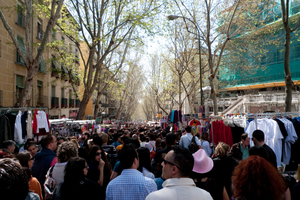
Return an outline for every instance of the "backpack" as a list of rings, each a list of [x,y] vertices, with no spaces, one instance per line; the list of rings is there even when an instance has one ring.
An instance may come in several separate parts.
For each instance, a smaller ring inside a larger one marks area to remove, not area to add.
[[[195,140],[195,136],[193,136],[193,137],[190,144],[189,144],[188,148],[191,153],[194,153],[199,150],[199,146],[197,144]]]
[[[150,158],[153,159],[154,159],[155,155],[156,155],[156,151],[154,147],[150,142],[149,144],[153,147],[150,151]]]
[[[49,174],[46,175],[46,179],[44,184],[44,188],[45,194],[44,200],[48,200],[52,199],[52,197],[54,193],[54,191],[58,184],[57,183],[53,177],[52,176],[53,169],[55,165],[51,167],[50,170]]]

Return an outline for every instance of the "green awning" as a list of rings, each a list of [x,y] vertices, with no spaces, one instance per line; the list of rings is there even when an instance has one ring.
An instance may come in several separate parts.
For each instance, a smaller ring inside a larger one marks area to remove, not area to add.
[[[60,69],[59,68],[55,60],[52,60],[52,62],[56,69]]]

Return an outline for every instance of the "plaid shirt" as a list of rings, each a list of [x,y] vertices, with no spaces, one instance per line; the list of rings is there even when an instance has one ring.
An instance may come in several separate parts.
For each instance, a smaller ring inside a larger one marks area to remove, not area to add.
[[[143,174],[137,170],[133,169],[124,169],[121,174],[121,175],[112,180],[108,185],[106,191],[106,200],[144,200],[147,196],[150,193],[157,190],[157,186],[153,180],[149,178],[143,176]]]

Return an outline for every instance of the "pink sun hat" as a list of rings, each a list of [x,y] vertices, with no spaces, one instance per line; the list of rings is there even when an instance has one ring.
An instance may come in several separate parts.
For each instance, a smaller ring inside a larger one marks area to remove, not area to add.
[[[209,157],[207,155],[205,151],[206,150],[200,149],[198,151],[193,154],[194,160],[194,164],[193,171],[197,173],[206,173],[210,171],[213,167],[213,160]]]

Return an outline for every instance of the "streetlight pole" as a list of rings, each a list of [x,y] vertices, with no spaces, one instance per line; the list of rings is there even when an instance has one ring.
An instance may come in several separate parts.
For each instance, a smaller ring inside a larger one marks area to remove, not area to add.
[[[199,68],[200,74],[200,104],[203,108],[203,97],[202,80],[202,72],[201,55],[201,48],[200,31],[198,25],[192,20],[186,17],[182,16],[173,15],[169,15],[167,18],[170,20],[175,20],[179,18],[182,18],[187,20],[194,24],[195,28],[196,26],[197,33],[197,37],[199,45],[199,64],[200,70]]]

